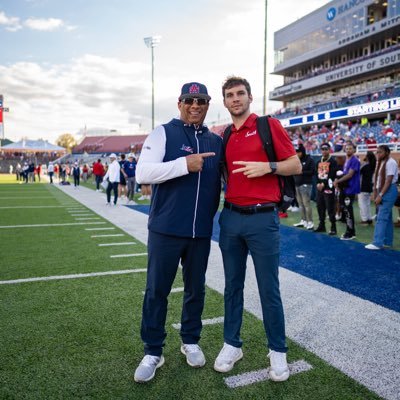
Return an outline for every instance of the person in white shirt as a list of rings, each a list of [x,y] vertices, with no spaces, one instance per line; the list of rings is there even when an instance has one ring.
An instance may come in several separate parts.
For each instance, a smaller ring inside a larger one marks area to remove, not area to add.
[[[120,171],[121,167],[117,160],[117,157],[115,153],[109,155],[110,160],[110,164],[106,173],[103,179],[105,182],[108,178],[109,183],[106,190],[107,200],[107,205],[111,205],[111,190],[114,194],[114,205],[118,204],[117,203],[118,195],[118,187],[120,179]]]
[[[54,184],[53,183],[54,167],[53,162],[49,162],[49,164],[47,168],[47,172],[50,180],[50,184]]]
[[[377,155],[378,163],[376,167],[374,179],[374,200],[378,210],[377,218],[374,233],[373,242],[365,246],[366,249],[373,250],[379,250],[385,247],[391,247],[393,244],[393,229],[392,210],[398,195],[397,187],[398,173],[397,163],[394,159],[390,157],[390,148],[386,145],[379,145],[377,151]]]

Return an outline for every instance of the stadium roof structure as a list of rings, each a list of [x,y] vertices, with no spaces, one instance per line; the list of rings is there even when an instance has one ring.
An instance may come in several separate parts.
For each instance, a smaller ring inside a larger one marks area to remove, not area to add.
[[[75,146],[72,150],[72,153],[81,153],[85,152],[90,153],[120,153],[129,152],[133,149],[138,149],[140,150],[148,134],[144,135],[104,136],[86,136],[79,145]]]
[[[1,151],[25,152],[29,151],[36,152],[65,152],[66,150],[65,148],[52,144],[45,140],[40,139],[38,140],[27,140],[23,139],[23,140],[6,145],[1,147]]]

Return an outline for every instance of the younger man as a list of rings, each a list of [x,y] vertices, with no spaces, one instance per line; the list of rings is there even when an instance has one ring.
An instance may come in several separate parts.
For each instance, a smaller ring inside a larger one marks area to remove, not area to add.
[[[260,137],[257,131],[257,115],[250,113],[250,105],[253,99],[250,86],[247,80],[239,77],[229,77],[222,87],[223,101],[231,116],[233,123],[230,136],[225,149],[225,158],[227,173],[227,186],[224,207],[219,220],[221,229],[219,244],[222,252],[225,276],[225,293],[224,344],[214,364],[214,370],[227,373],[243,355],[240,334],[243,310],[243,293],[246,269],[246,262],[249,251],[253,258],[262,308],[264,325],[270,350],[268,355],[271,363],[270,378],[275,381],[288,380],[289,374],[286,358],[286,351],[284,313],[280,295],[278,274],[279,260],[279,222],[277,206],[281,197],[277,175],[289,175],[301,173],[301,163],[286,132],[277,119],[269,118],[273,144],[276,155],[277,162],[269,162]]]

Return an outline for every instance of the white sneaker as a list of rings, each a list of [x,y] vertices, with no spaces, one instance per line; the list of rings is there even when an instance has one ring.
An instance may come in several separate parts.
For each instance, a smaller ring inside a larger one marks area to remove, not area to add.
[[[313,222],[311,221],[310,221],[306,223],[306,229],[309,230],[313,230],[314,226]]]
[[[300,211],[299,207],[292,206],[290,211],[293,212],[299,212]]]
[[[381,250],[381,248],[371,243],[371,244],[366,245],[365,248],[371,250]]]
[[[182,344],[181,347],[181,353],[185,355],[186,356],[187,364],[195,368],[199,368],[204,366],[206,362],[204,354],[201,349],[199,345],[195,344]]]
[[[214,366],[214,370],[224,373],[229,371],[233,368],[235,363],[241,359],[242,359],[243,355],[242,349],[230,345],[226,343],[224,343],[223,347],[220,352],[215,361]]]
[[[141,201],[146,199],[146,196],[143,195],[139,197],[139,198],[137,199]]]
[[[307,223],[305,220],[301,220],[301,221],[292,225],[295,227],[305,227]]]
[[[270,363],[269,376],[271,380],[279,382],[286,381],[289,377],[289,370],[286,359],[286,353],[278,352],[271,350],[268,355],[268,358],[270,358]]]
[[[156,369],[160,367],[164,364],[165,360],[163,356],[158,357],[158,356],[145,355],[136,370],[134,376],[135,381],[140,383],[147,382],[154,378]]]

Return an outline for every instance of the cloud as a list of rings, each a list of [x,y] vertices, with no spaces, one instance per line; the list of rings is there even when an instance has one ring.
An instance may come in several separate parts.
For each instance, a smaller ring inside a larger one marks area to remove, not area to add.
[[[33,138],[46,137],[53,141],[62,133],[68,132],[74,134],[85,125],[89,128],[96,127],[119,130],[126,133],[139,133],[139,126],[144,120],[138,116],[148,114],[151,95],[149,89],[147,80],[143,80],[143,75],[147,76],[149,66],[134,62],[125,62],[117,59],[97,56],[88,54],[74,60],[69,64],[61,65],[41,65],[30,62],[20,62],[10,66],[0,66],[0,86],[3,90],[5,106],[9,107],[10,111],[5,117],[5,131],[7,137],[17,140],[24,135]],[[145,125],[149,126],[148,120]]]
[[[66,24],[64,21],[58,18],[37,18],[31,17],[21,22],[20,18],[16,17],[10,17],[6,15],[3,11],[0,11],[0,27],[1,25],[5,26],[5,29],[11,32],[15,32],[25,27],[29,29],[40,31],[49,32],[57,30],[64,29],[67,31],[72,31],[78,28],[75,26]]]
[[[64,26],[64,22],[60,19],[54,18],[42,19],[44,18],[28,18],[28,19],[24,21],[24,26],[25,26],[33,30],[46,31],[53,31],[61,28]]]
[[[23,27],[21,26],[19,18],[15,17],[8,17],[4,12],[0,11],[0,25],[4,25],[6,30],[13,32],[14,32],[21,29]]]

